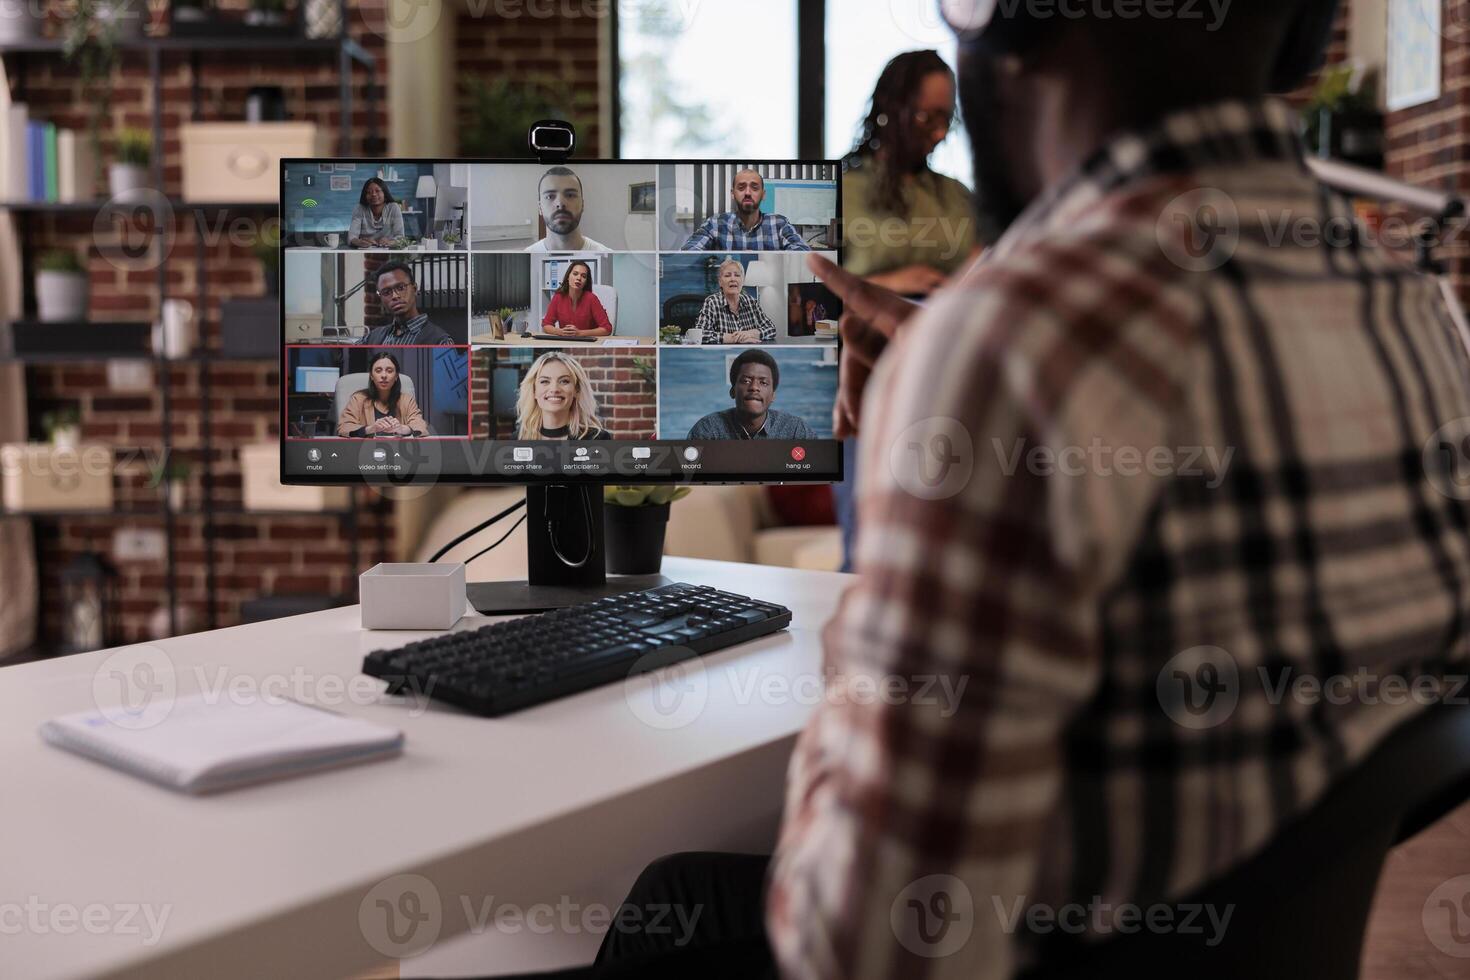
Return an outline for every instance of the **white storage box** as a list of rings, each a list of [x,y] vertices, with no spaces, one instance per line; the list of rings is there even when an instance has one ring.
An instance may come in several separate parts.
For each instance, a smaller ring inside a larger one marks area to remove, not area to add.
[[[465,568],[462,563],[441,564],[425,563],[380,563],[360,575],[361,624],[368,629],[448,630],[463,616],[468,608]]]
[[[308,511],[343,510],[350,504],[350,489],[346,487],[306,486],[282,486],[279,477],[279,446],[275,443],[262,443],[242,446],[240,452],[244,508],[253,511]]]
[[[316,124],[308,122],[276,122],[266,123],[217,122],[213,123],[183,123],[181,128],[182,170],[182,198],[187,202],[243,201],[277,201],[280,195],[279,164],[282,157],[320,157],[329,155],[328,137]]]
[[[99,445],[83,445],[76,448],[59,449],[43,442],[0,445],[0,479],[3,483],[3,507],[8,512],[48,511],[110,510],[113,505],[113,455],[110,447]]]

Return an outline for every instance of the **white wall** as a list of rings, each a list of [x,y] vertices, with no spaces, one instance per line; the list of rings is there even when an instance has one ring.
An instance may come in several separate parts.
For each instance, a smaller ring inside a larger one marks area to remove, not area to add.
[[[524,248],[537,240],[538,218],[537,187],[548,166],[539,164],[476,165],[471,168],[470,208],[473,247],[507,250]],[[567,165],[582,179],[585,207],[580,229],[582,233],[614,250],[652,250],[655,245],[655,215],[630,213],[630,185],[656,179],[652,165],[578,165],[574,160]]]
[[[656,256],[649,254],[623,254],[613,255],[612,274],[612,285],[617,289],[619,306],[617,334],[623,336],[657,337],[658,319],[656,285]]]

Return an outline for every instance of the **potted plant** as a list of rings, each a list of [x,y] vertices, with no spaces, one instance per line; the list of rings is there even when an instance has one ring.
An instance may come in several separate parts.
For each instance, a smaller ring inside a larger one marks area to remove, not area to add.
[[[690,487],[662,486],[613,486],[604,488],[604,534],[607,572],[615,574],[656,574],[660,570],[667,524],[671,503],[688,495]]]
[[[169,456],[165,461],[157,462],[152,468],[152,476],[149,487],[161,490],[168,509],[175,512],[183,510],[187,501],[187,486],[190,473],[190,467],[187,461]]]
[[[49,442],[55,449],[76,450],[80,442],[80,412],[74,405],[46,412],[42,415],[42,426]]]
[[[1317,156],[1334,158],[1372,169],[1382,169],[1385,138],[1383,116],[1378,110],[1373,76],[1358,63],[1349,62],[1323,69],[1310,99],[1301,114],[1304,127],[1304,141]]]
[[[666,324],[659,328],[659,343],[667,345],[679,344],[681,341],[682,331],[679,326],[672,324]]]
[[[442,236],[441,241],[451,250],[459,250],[462,239],[461,235],[456,232],[447,232]]]
[[[152,156],[152,136],[148,131],[134,128],[125,128],[118,131],[115,141],[114,160],[108,170],[110,194],[115,198],[124,199],[135,196],[148,187],[148,170]]]
[[[85,267],[75,251],[64,249],[54,249],[42,253],[38,260],[34,283],[39,319],[44,322],[77,321],[86,319],[88,303],[88,280]]]

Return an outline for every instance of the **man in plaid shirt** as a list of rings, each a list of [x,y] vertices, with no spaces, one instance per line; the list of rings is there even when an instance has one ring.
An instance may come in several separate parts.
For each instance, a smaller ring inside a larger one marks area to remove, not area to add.
[[[703,331],[704,341],[718,343],[771,343],[775,341],[775,326],[756,300],[744,292],[744,268],[738,260],[731,258],[720,264],[717,275],[721,291],[707,296],[692,327]]]
[[[745,169],[736,173],[731,190],[733,211],[712,215],[683,244],[682,251],[714,250],[778,250],[811,251],[810,247],[783,214],[761,214],[760,205],[765,195],[763,178],[755,170]]]
[[[764,952],[787,978],[998,978],[1047,961],[1057,939],[1102,940],[1141,927],[1142,912],[1186,898],[1255,854],[1393,730],[1464,679],[1470,595],[1470,495],[1453,470],[1470,430],[1470,355],[1437,284],[1370,244],[1348,208],[1305,170],[1294,112],[1263,94],[1293,88],[1312,65],[1282,70],[1289,25],[1310,18],[1324,40],[1331,0],[1239,0],[1217,28],[1157,18],[1052,18],[1020,54],[965,38],[959,73],[981,204],[1000,241],[921,312],[815,257],[810,265],[845,300],[843,375],[837,434],[863,430],[857,577],[824,632],[826,693],[796,745],[776,857],[673,856],[646,871],[629,903],[666,895],[718,915],[703,955],[761,976]],[[1218,943],[1228,929],[1230,909],[1206,909],[1195,927]],[[734,895],[763,895],[767,933],[751,926]],[[609,939],[602,962],[649,947]],[[1399,678],[1431,698],[1385,696]],[[976,2],[981,20],[1008,5]]]

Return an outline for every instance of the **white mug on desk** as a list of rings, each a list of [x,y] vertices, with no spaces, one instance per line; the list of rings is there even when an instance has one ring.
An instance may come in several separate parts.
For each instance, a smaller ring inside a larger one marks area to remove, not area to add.
[[[186,299],[168,299],[163,301],[159,322],[154,324],[153,347],[156,355],[171,359],[185,357],[193,350],[196,338],[193,305]]]
[[[683,334],[681,342],[686,345],[702,345],[704,337],[703,336],[704,332],[702,328],[690,328]]]

